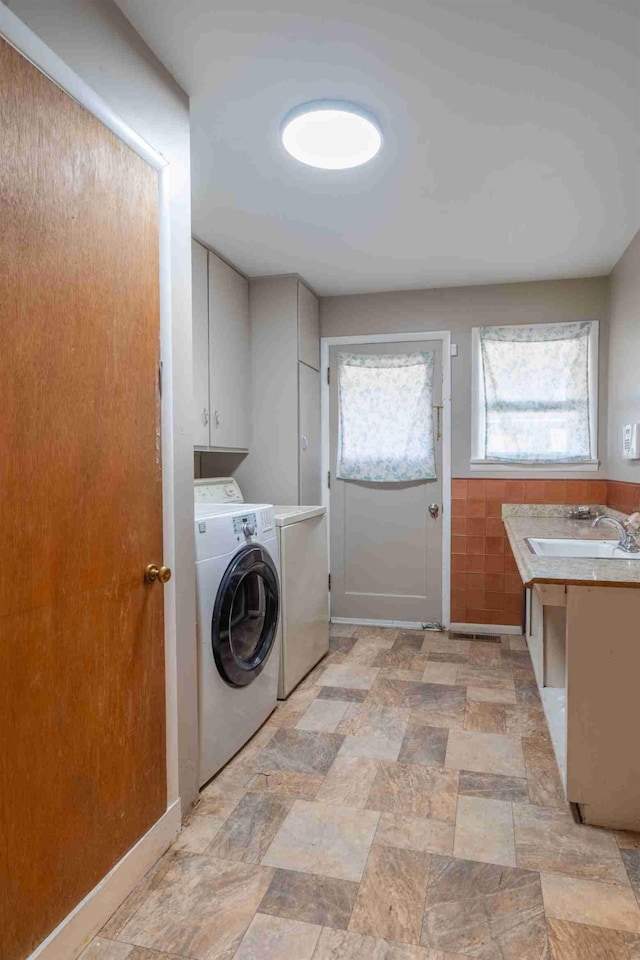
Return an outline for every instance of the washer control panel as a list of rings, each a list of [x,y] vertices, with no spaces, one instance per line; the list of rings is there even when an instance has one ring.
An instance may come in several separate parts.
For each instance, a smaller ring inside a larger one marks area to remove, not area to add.
[[[240,542],[243,537],[249,539],[257,534],[257,519],[255,513],[249,513],[243,516],[237,516],[233,518],[233,526],[236,539]]]

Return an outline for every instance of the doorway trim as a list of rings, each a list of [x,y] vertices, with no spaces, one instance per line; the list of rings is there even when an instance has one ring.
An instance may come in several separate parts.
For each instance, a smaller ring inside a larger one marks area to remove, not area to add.
[[[451,580],[451,365],[451,331],[412,332],[391,334],[376,334],[321,338],[321,451],[322,483],[322,503],[327,509],[328,562],[330,563],[330,538],[331,534],[330,493],[326,479],[330,470],[330,391],[328,377],[330,347],[340,345],[411,342],[431,340],[442,340],[442,400],[443,404],[442,429],[442,591],[441,609],[442,623],[447,630],[450,624]],[[336,618],[336,622],[353,622],[383,626],[396,626],[401,624],[379,621],[346,621],[342,618]],[[404,627],[418,628],[423,625],[402,623]]]
[[[0,36],[61,89],[87,110],[158,173],[160,379],[161,389],[161,443],[163,511],[163,559],[166,566],[175,567],[174,454],[172,346],[170,216],[169,207],[169,162],[120,117],[111,107],[46,44],[0,0]],[[165,812],[110,871],[60,923],[31,954],[30,960],[62,960],[77,955],[175,838],[180,830],[181,814],[178,779],[178,732],[176,582],[173,577],[163,588],[165,669],[167,802]]]

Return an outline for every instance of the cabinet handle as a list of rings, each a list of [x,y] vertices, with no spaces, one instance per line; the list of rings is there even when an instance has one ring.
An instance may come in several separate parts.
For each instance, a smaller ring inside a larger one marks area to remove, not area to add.
[[[302,435],[301,440],[302,449],[305,453],[306,452],[308,448],[308,439],[306,435]]]
[[[214,411],[214,420],[217,428],[220,424],[220,416],[218,410]]]
[[[202,412],[202,419],[205,426],[209,423],[209,415],[208,411],[205,407]]]

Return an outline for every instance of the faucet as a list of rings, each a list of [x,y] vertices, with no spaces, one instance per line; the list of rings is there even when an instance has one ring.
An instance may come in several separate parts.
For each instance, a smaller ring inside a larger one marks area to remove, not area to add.
[[[622,522],[614,518],[603,515],[599,515],[593,522],[592,527],[595,528],[604,523],[612,525],[617,531],[619,535],[619,548],[627,552],[633,553],[640,552],[640,547],[637,541],[637,536],[630,531],[626,529]]]

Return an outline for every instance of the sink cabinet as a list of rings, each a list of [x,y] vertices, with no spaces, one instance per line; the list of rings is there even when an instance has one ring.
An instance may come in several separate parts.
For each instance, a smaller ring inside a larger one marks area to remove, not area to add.
[[[527,592],[527,641],[567,799],[577,805],[584,823],[619,829],[640,831],[640,753],[637,742],[640,711],[637,687],[640,674],[640,645],[638,631],[640,620],[640,590],[626,587],[588,586],[558,583],[532,585]]]

